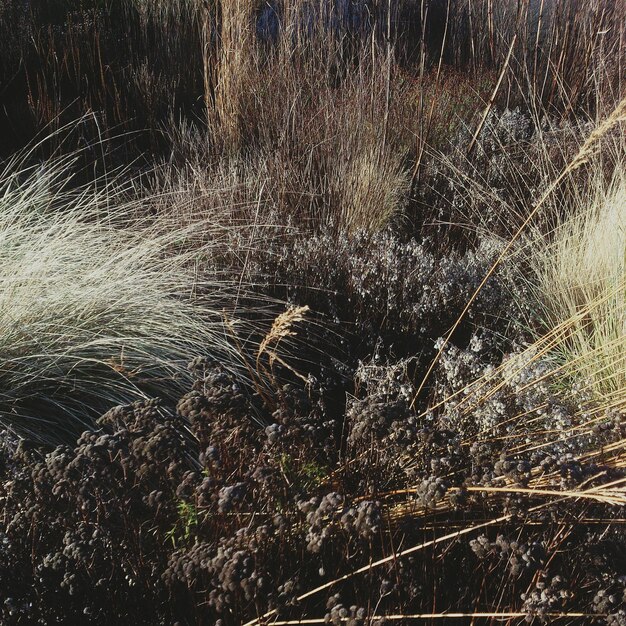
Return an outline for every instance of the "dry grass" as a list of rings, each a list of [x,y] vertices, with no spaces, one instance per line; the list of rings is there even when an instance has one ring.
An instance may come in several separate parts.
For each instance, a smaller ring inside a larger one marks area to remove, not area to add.
[[[539,291],[543,307],[544,324],[555,325],[568,318],[576,319],[572,332],[561,347],[564,359],[574,363],[573,369],[577,377],[592,382],[592,389],[598,397],[611,398],[623,393],[626,384],[626,181],[621,167],[607,186],[598,179],[594,196],[573,215],[558,227],[549,246],[533,254],[534,266],[539,278]]]

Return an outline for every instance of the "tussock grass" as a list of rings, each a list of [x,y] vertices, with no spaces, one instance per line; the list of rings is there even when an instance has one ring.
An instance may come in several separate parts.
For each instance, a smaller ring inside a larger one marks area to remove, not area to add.
[[[225,114],[213,119],[211,134],[187,124],[175,123],[168,129],[173,148],[173,169],[163,168],[161,184],[172,191],[175,184],[200,191],[205,197],[195,208],[205,205],[208,216],[216,203],[231,211],[234,206],[254,216],[260,203],[260,220],[267,220],[271,211],[285,224],[297,221],[298,225],[308,230],[330,229],[336,232],[353,232],[360,229],[375,231],[402,218],[410,197],[410,171],[407,161],[408,144],[395,135],[390,137],[385,145],[383,128],[373,121],[382,114],[384,83],[376,74],[376,67],[364,64],[362,76],[347,77],[340,91],[329,88],[324,77],[317,74],[313,83],[300,86],[289,61],[273,60],[270,67],[256,66],[245,79],[248,83],[237,107],[240,113],[229,115],[227,129],[223,126]],[[232,150],[231,134],[236,134],[247,149]],[[409,97],[410,84],[401,87]],[[371,100],[368,95],[373,90],[378,96]],[[215,146],[225,141],[227,146]]]
[[[574,363],[573,368],[579,377],[592,382],[594,392],[600,396],[611,397],[626,389],[626,181],[624,169],[620,168],[607,186],[598,180],[594,195],[571,216],[558,226],[551,243],[532,257],[537,272],[544,323],[553,325],[572,317],[576,319],[571,333],[562,346],[563,358]]]
[[[137,209],[123,200],[123,191],[110,185],[97,192],[93,187],[70,190],[66,185],[71,159],[65,159],[35,168],[21,168],[17,161],[4,172],[0,181],[0,422],[22,434],[47,441],[56,440],[89,425],[92,417],[113,406],[155,394],[171,400],[190,384],[186,366],[192,357],[202,355],[218,357],[232,365],[236,356],[223,336],[220,313],[226,285],[221,281],[197,280],[193,255],[185,244],[192,235],[184,226],[159,234],[154,228],[133,219]],[[205,236],[201,253],[209,256],[215,243]],[[194,294],[201,289],[202,299]]]

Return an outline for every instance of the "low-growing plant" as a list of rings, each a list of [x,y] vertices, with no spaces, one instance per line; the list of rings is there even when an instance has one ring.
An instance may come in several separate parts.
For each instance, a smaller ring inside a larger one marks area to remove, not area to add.
[[[175,549],[180,542],[188,542],[191,538],[198,524],[198,512],[196,506],[181,499],[177,504],[178,519],[176,523],[165,535],[171,542]]]

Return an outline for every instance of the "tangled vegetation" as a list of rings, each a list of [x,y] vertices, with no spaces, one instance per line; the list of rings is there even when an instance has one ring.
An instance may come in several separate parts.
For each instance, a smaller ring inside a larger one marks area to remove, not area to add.
[[[0,0],[0,583],[0,621],[4,624],[218,624],[222,626],[436,624],[626,624],[626,141],[626,9],[619,2],[451,0],[174,0]]]

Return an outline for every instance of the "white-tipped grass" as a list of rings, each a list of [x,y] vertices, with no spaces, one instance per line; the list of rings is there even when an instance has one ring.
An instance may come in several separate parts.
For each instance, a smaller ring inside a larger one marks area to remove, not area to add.
[[[215,356],[233,365],[237,357],[223,333],[220,313],[226,286],[219,282],[198,284],[194,260],[199,252],[185,246],[191,235],[188,228],[173,229],[165,235],[135,219],[137,208],[123,202],[121,193],[110,186],[99,193],[92,188],[66,189],[69,160],[48,164],[38,169],[11,167],[0,177],[0,422],[19,433],[47,441],[59,440],[85,426],[103,410],[154,394],[173,399],[189,385],[187,363],[197,355]],[[202,255],[210,254],[211,242],[204,236]]]

